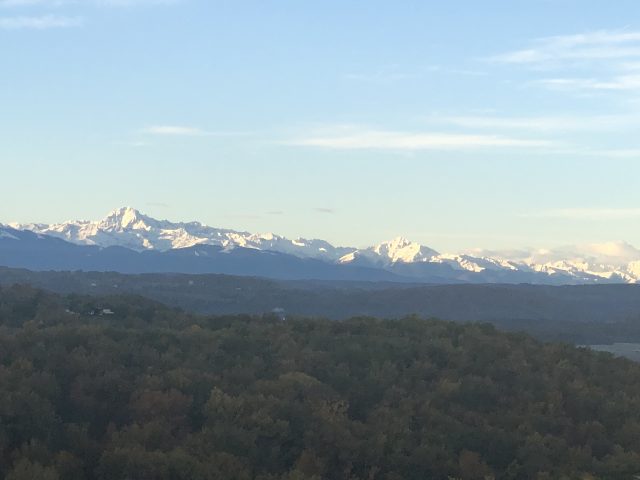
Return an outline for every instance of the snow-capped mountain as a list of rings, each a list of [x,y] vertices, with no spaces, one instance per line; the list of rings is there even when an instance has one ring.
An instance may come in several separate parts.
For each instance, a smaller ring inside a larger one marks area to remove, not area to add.
[[[402,237],[398,237],[390,241],[386,242],[364,249],[353,249],[347,254],[338,259],[338,263],[345,264],[363,263],[383,267],[387,267],[395,263],[405,263],[428,262],[439,256],[438,252],[430,248],[408,240]]]
[[[11,224],[10,226],[19,230],[27,230],[60,238],[79,245],[120,246],[138,251],[151,250],[164,251],[201,245],[212,245],[230,249],[238,247],[274,251],[290,254],[303,258],[313,258],[334,261],[351,250],[334,247],[326,241],[301,239],[291,240],[271,233],[255,234],[206,226],[198,222],[176,223],[165,220],[158,220],[143,214],[137,210],[130,207],[124,207],[110,212],[104,219],[97,221],[70,221],[54,225],[36,224]]]
[[[640,250],[625,242],[605,242],[607,243],[566,246],[553,249],[542,249],[522,251],[498,252],[488,252],[476,251],[477,254],[489,255],[494,258],[508,259],[520,269],[528,268],[532,271],[554,275],[569,275],[574,278],[587,282],[596,279],[618,282],[635,283],[640,281]]]
[[[386,270],[400,276],[420,281],[426,278],[447,281],[497,282],[510,283],[526,282],[531,283],[640,283],[640,250],[624,242],[564,247],[551,250],[533,250],[502,252],[480,250],[457,254],[443,253],[401,237],[368,248],[336,247],[323,240],[298,238],[293,240],[271,233],[260,234],[210,227],[197,222],[179,223],[154,219],[128,206],[113,211],[100,221],[70,221],[58,224],[11,224],[9,228],[0,229],[0,239],[14,237],[16,231],[25,230],[41,235],[55,237],[77,245],[104,247],[118,246],[139,252],[166,252],[203,246],[219,247],[224,252],[231,252],[235,249],[247,249],[291,255],[300,259],[312,259],[340,266]]]

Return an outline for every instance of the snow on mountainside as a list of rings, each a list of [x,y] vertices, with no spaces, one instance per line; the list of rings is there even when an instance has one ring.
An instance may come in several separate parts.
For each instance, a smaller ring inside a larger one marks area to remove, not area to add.
[[[477,257],[469,255],[459,255],[445,254],[434,258],[433,261],[450,265],[454,268],[461,268],[465,270],[478,273],[487,270],[491,270],[495,271],[502,270],[516,271],[520,267],[514,262],[497,258],[483,257]]]
[[[550,264],[554,262],[561,262],[571,258],[574,261],[592,262],[599,264],[623,266],[640,259],[640,250],[625,242],[606,242],[608,243],[564,246],[552,249],[542,249],[526,251],[510,252],[483,252],[490,255],[505,258],[509,258],[523,263],[534,264]]]
[[[567,246],[551,249],[543,249],[527,251],[507,252],[488,252],[478,251],[474,253],[503,259],[507,258],[521,269],[528,268],[532,271],[554,275],[563,274],[582,281],[589,281],[595,279],[632,283],[640,282],[640,250],[625,242],[606,242],[608,243]]]
[[[430,261],[439,255],[437,251],[408,240],[402,237],[398,237],[388,242],[385,242],[375,246],[364,249],[356,250],[355,249],[342,257],[338,261],[343,264],[356,263],[370,263],[370,264],[384,267],[398,262],[405,263],[426,262]]]
[[[2,238],[14,240],[19,240],[18,237],[11,233],[8,228],[7,229],[4,225],[0,224],[0,239]]]
[[[120,246],[138,251],[151,250],[163,251],[203,245],[214,245],[230,251],[238,247],[284,253],[302,258],[310,258],[343,265],[363,266],[392,270],[411,266],[441,268],[463,279],[468,273],[494,279],[514,279],[539,282],[540,278],[565,279],[569,282],[582,283],[615,282],[640,283],[640,250],[626,243],[609,243],[557,248],[552,250],[536,250],[501,252],[477,250],[461,254],[442,254],[430,248],[401,237],[367,248],[336,247],[323,240],[290,239],[270,233],[256,234],[206,226],[198,222],[180,223],[154,219],[132,208],[127,207],[115,210],[99,221],[71,221],[53,225],[35,224],[11,224],[9,229],[0,229],[0,238],[12,238],[11,229],[32,231],[39,234],[53,236],[79,245],[96,245],[101,247]]]
[[[301,239],[291,240],[270,233],[259,234],[209,227],[198,222],[180,223],[173,223],[166,220],[157,220],[129,207],[125,207],[113,211],[100,221],[70,221],[54,225],[32,224],[11,224],[13,228],[32,231],[57,237],[73,243],[84,245],[111,246],[121,246],[138,251],[149,250],[163,251],[200,245],[214,245],[229,249],[239,247],[275,251],[294,255],[304,258],[313,258],[330,261],[334,261],[352,249],[335,248],[326,241]]]

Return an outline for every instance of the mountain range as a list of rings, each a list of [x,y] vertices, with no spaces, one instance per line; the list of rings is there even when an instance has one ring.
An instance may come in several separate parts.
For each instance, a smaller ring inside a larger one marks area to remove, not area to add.
[[[106,270],[131,273],[166,272],[195,273],[222,273],[292,279],[354,280],[430,283],[514,283],[561,284],[640,283],[640,250],[624,242],[567,247],[550,250],[531,250],[504,252],[476,251],[452,254],[443,253],[401,237],[366,248],[340,247],[323,240],[298,238],[293,240],[272,233],[260,234],[210,227],[197,222],[173,222],[152,218],[133,208],[125,207],[113,211],[100,221],[72,221],[56,224],[18,224],[0,225],[0,264],[37,270]]]

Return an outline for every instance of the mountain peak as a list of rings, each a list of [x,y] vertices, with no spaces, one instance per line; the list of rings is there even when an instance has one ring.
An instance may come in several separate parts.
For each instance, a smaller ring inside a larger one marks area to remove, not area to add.
[[[439,255],[438,252],[430,248],[409,240],[401,236],[399,236],[393,239],[365,249],[355,251],[350,254],[343,256],[340,260],[341,263],[351,263],[360,260],[367,260],[376,264],[381,264],[386,265],[398,263],[404,263],[425,262]]]
[[[101,224],[106,227],[125,229],[128,228],[135,228],[140,227],[144,228],[144,221],[148,219],[148,218],[135,208],[129,207],[122,207],[112,211],[102,220]]]
[[[107,215],[107,218],[112,217],[121,217],[129,215],[137,216],[142,214],[140,211],[132,207],[128,206],[124,206],[113,210]]]
[[[391,240],[383,243],[384,244],[394,248],[404,248],[413,245],[419,245],[415,242],[411,241],[405,237],[401,236],[397,236]]]

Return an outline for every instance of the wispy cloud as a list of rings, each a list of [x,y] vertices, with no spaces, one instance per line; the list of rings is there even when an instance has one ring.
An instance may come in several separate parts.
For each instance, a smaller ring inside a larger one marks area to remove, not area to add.
[[[553,146],[553,142],[545,140],[516,138],[498,135],[460,134],[432,132],[410,132],[375,130],[350,127],[331,132],[319,132],[281,142],[290,146],[313,147],[333,149],[346,149],[355,150],[359,149],[376,150],[465,150],[483,148],[536,148]]]
[[[146,127],[142,129],[142,133],[151,135],[170,136],[202,136],[207,135],[205,131],[198,128],[181,126],[163,125],[165,126],[154,126]]]
[[[167,5],[179,3],[183,0],[0,0],[0,10],[25,13],[28,9],[29,15],[9,16],[0,16],[0,30],[40,30],[70,28],[83,26],[84,18],[80,16],[72,16],[63,14],[64,7],[125,7]],[[48,12],[43,12],[39,15],[34,14],[44,9],[55,9],[62,14],[52,14]]]
[[[346,80],[369,83],[390,83],[417,78],[421,75],[414,72],[404,72],[392,70],[383,70],[385,69],[377,71],[361,72],[350,72],[345,74],[344,77]]]
[[[606,115],[560,115],[538,116],[522,116],[518,117],[491,115],[436,115],[426,118],[430,122],[436,124],[454,125],[460,127],[478,129],[538,131],[562,132],[571,131],[592,131],[637,129],[640,125],[640,114],[621,113]]]
[[[36,6],[48,8],[53,7],[58,7],[71,5],[80,6],[94,6],[117,7],[149,6],[158,5],[168,5],[180,3],[183,0],[0,0],[0,7],[8,8],[31,7]]]
[[[149,6],[162,5],[172,5],[177,4],[182,2],[182,0],[92,0],[95,4],[100,6],[119,7]]]
[[[210,131],[195,127],[172,125],[157,125],[143,128],[140,132],[147,135],[166,136],[202,137],[211,137],[215,136],[219,137],[248,135],[246,132]]]
[[[557,77],[546,78],[532,82],[552,90],[575,92],[582,95],[586,92],[623,92],[640,90],[640,31],[623,30],[619,31],[602,30],[578,34],[547,37],[534,40],[528,48],[504,53],[488,58],[491,62],[523,66],[541,71],[563,71],[571,73]],[[584,75],[585,67],[589,73]],[[577,77],[575,71],[581,72]]]
[[[403,71],[399,70],[395,67],[385,68],[375,71],[350,72],[344,75],[346,80],[368,83],[380,84],[393,83],[401,81],[420,79],[435,74],[445,74],[469,76],[483,76],[488,73],[478,70],[445,67],[438,65],[431,65],[410,71]]]
[[[628,75],[618,75],[606,80],[602,80],[595,78],[553,78],[540,80],[539,83],[551,89],[566,90],[573,91],[577,89],[582,89],[610,91],[640,90],[640,74],[632,74]]]
[[[323,207],[317,207],[313,209],[315,212],[325,214],[332,214],[336,213],[335,209]]]
[[[503,53],[490,58],[491,61],[506,63],[536,65],[546,65],[570,62],[603,61],[618,59],[640,58],[640,32],[634,31],[614,31],[602,30],[588,33],[547,37],[535,40],[529,48]]]
[[[552,209],[523,214],[520,216],[527,218],[545,218],[558,219],[581,220],[619,220],[640,218],[640,208],[565,208],[563,209]]]
[[[65,3],[64,1],[40,0],[0,0],[0,7],[24,7],[36,5],[49,6],[57,6]]]
[[[83,25],[83,19],[80,17],[71,17],[56,15],[45,15],[41,16],[29,16],[7,17],[0,17],[0,30],[41,30],[79,27]]]

